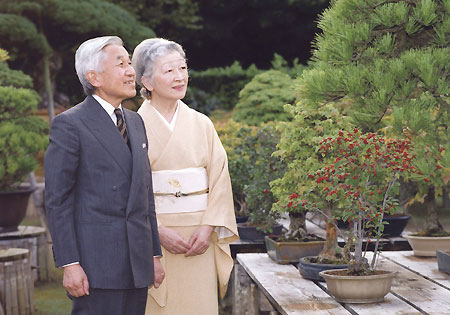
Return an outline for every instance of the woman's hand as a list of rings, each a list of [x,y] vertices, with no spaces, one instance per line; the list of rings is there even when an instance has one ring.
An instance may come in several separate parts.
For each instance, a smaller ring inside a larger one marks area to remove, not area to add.
[[[160,261],[160,258],[158,257],[154,257],[154,287],[157,288],[161,285],[165,277],[164,269]]]
[[[163,226],[159,226],[158,229],[160,238],[160,242],[162,246],[172,254],[185,254],[191,247],[183,238],[179,232],[170,228]]]
[[[214,226],[204,225],[197,228],[191,236],[188,244],[190,248],[185,254],[186,257],[200,255],[206,252],[209,247],[210,243],[210,239],[211,235],[214,230]]]

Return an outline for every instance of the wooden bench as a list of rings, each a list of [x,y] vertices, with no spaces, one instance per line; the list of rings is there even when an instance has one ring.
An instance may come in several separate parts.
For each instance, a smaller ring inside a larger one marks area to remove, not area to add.
[[[263,314],[313,314],[365,314],[369,315],[378,314],[450,314],[450,275],[437,271],[436,258],[420,258],[413,256],[412,251],[402,251],[400,252],[384,252],[380,258],[378,268],[398,271],[391,290],[382,303],[364,304],[341,304],[335,301],[327,292],[325,283],[303,279],[294,265],[280,265],[275,263],[265,254],[250,253],[250,254],[237,254],[237,264],[234,271],[233,292],[241,290],[241,294],[234,297],[235,308],[232,314],[246,314],[250,315]],[[270,302],[270,310],[266,305],[261,313],[261,302],[266,299]],[[247,287],[247,294],[242,294]]]

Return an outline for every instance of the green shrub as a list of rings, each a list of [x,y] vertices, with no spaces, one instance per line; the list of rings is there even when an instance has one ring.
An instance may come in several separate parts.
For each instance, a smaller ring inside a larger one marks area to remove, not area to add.
[[[281,177],[285,169],[284,164],[279,158],[272,155],[276,147],[280,134],[274,123],[266,124],[256,127],[229,120],[225,125],[216,127],[220,138],[228,155],[228,162],[233,191],[234,200],[241,205],[241,211],[236,214],[241,215],[248,215],[250,223],[262,230],[269,230],[279,216],[280,215],[271,211],[272,205],[275,200],[270,188],[270,182],[275,179]]]
[[[2,60],[0,63],[0,77],[1,81],[0,94],[0,191],[12,189],[24,179],[37,165],[36,154],[45,148],[47,144],[48,126],[43,120],[33,114],[40,99],[37,93],[31,89],[20,87],[29,85],[31,79],[20,72],[12,71],[5,67]],[[23,75],[23,81],[17,80]]]
[[[201,71],[190,70],[190,88],[203,91],[206,93],[202,100],[206,103],[196,108],[204,107],[212,109],[216,108],[230,110],[237,104],[239,91],[260,71],[253,65],[245,69],[236,61],[231,66],[225,67],[211,68]],[[190,104],[193,97],[193,95],[187,95],[185,103]]]
[[[292,103],[295,99],[292,87],[292,79],[288,74],[275,70],[270,70],[257,75],[240,91],[239,96],[240,99],[235,108],[233,118],[237,121],[245,122],[250,125],[259,125],[260,123],[272,121],[285,121],[290,118],[290,114],[284,110],[284,106],[288,103]]]

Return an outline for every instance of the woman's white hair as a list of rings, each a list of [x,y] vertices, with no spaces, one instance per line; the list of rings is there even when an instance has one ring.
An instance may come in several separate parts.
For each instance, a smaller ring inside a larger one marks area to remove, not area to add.
[[[102,36],[104,37],[99,37],[88,40],[82,43],[77,50],[75,56],[75,67],[77,75],[82,85],[84,90],[87,95],[92,95],[95,89],[86,78],[87,71],[103,72],[102,62],[104,57],[104,53],[103,48],[111,44],[123,46],[123,41],[119,37],[115,36]]]
[[[141,88],[141,96],[146,99],[151,99],[151,92],[144,87],[142,83],[142,78],[147,77],[151,79],[154,73],[154,68],[155,62],[158,57],[164,56],[174,51],[178,52],[186,60],[186,56],[182,46],[175,42],[160,38],[151,38],[143,41],[135,48],[132,57],[132,65],[136,73],[136,83],[143,88]]]

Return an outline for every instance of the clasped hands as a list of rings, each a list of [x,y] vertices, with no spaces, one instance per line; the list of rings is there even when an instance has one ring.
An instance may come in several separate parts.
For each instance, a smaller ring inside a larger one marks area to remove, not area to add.
[[[186,257],[200,255],[206,252],[207,249],[209,248],[211,235],[214,230],[214,226],[204,225],[197,228],[191,236],[189,241],[185,241],[181,234],[177,231],[173,229],[163,226],[158,227],[161,245],[172,254],[184,254]]]

